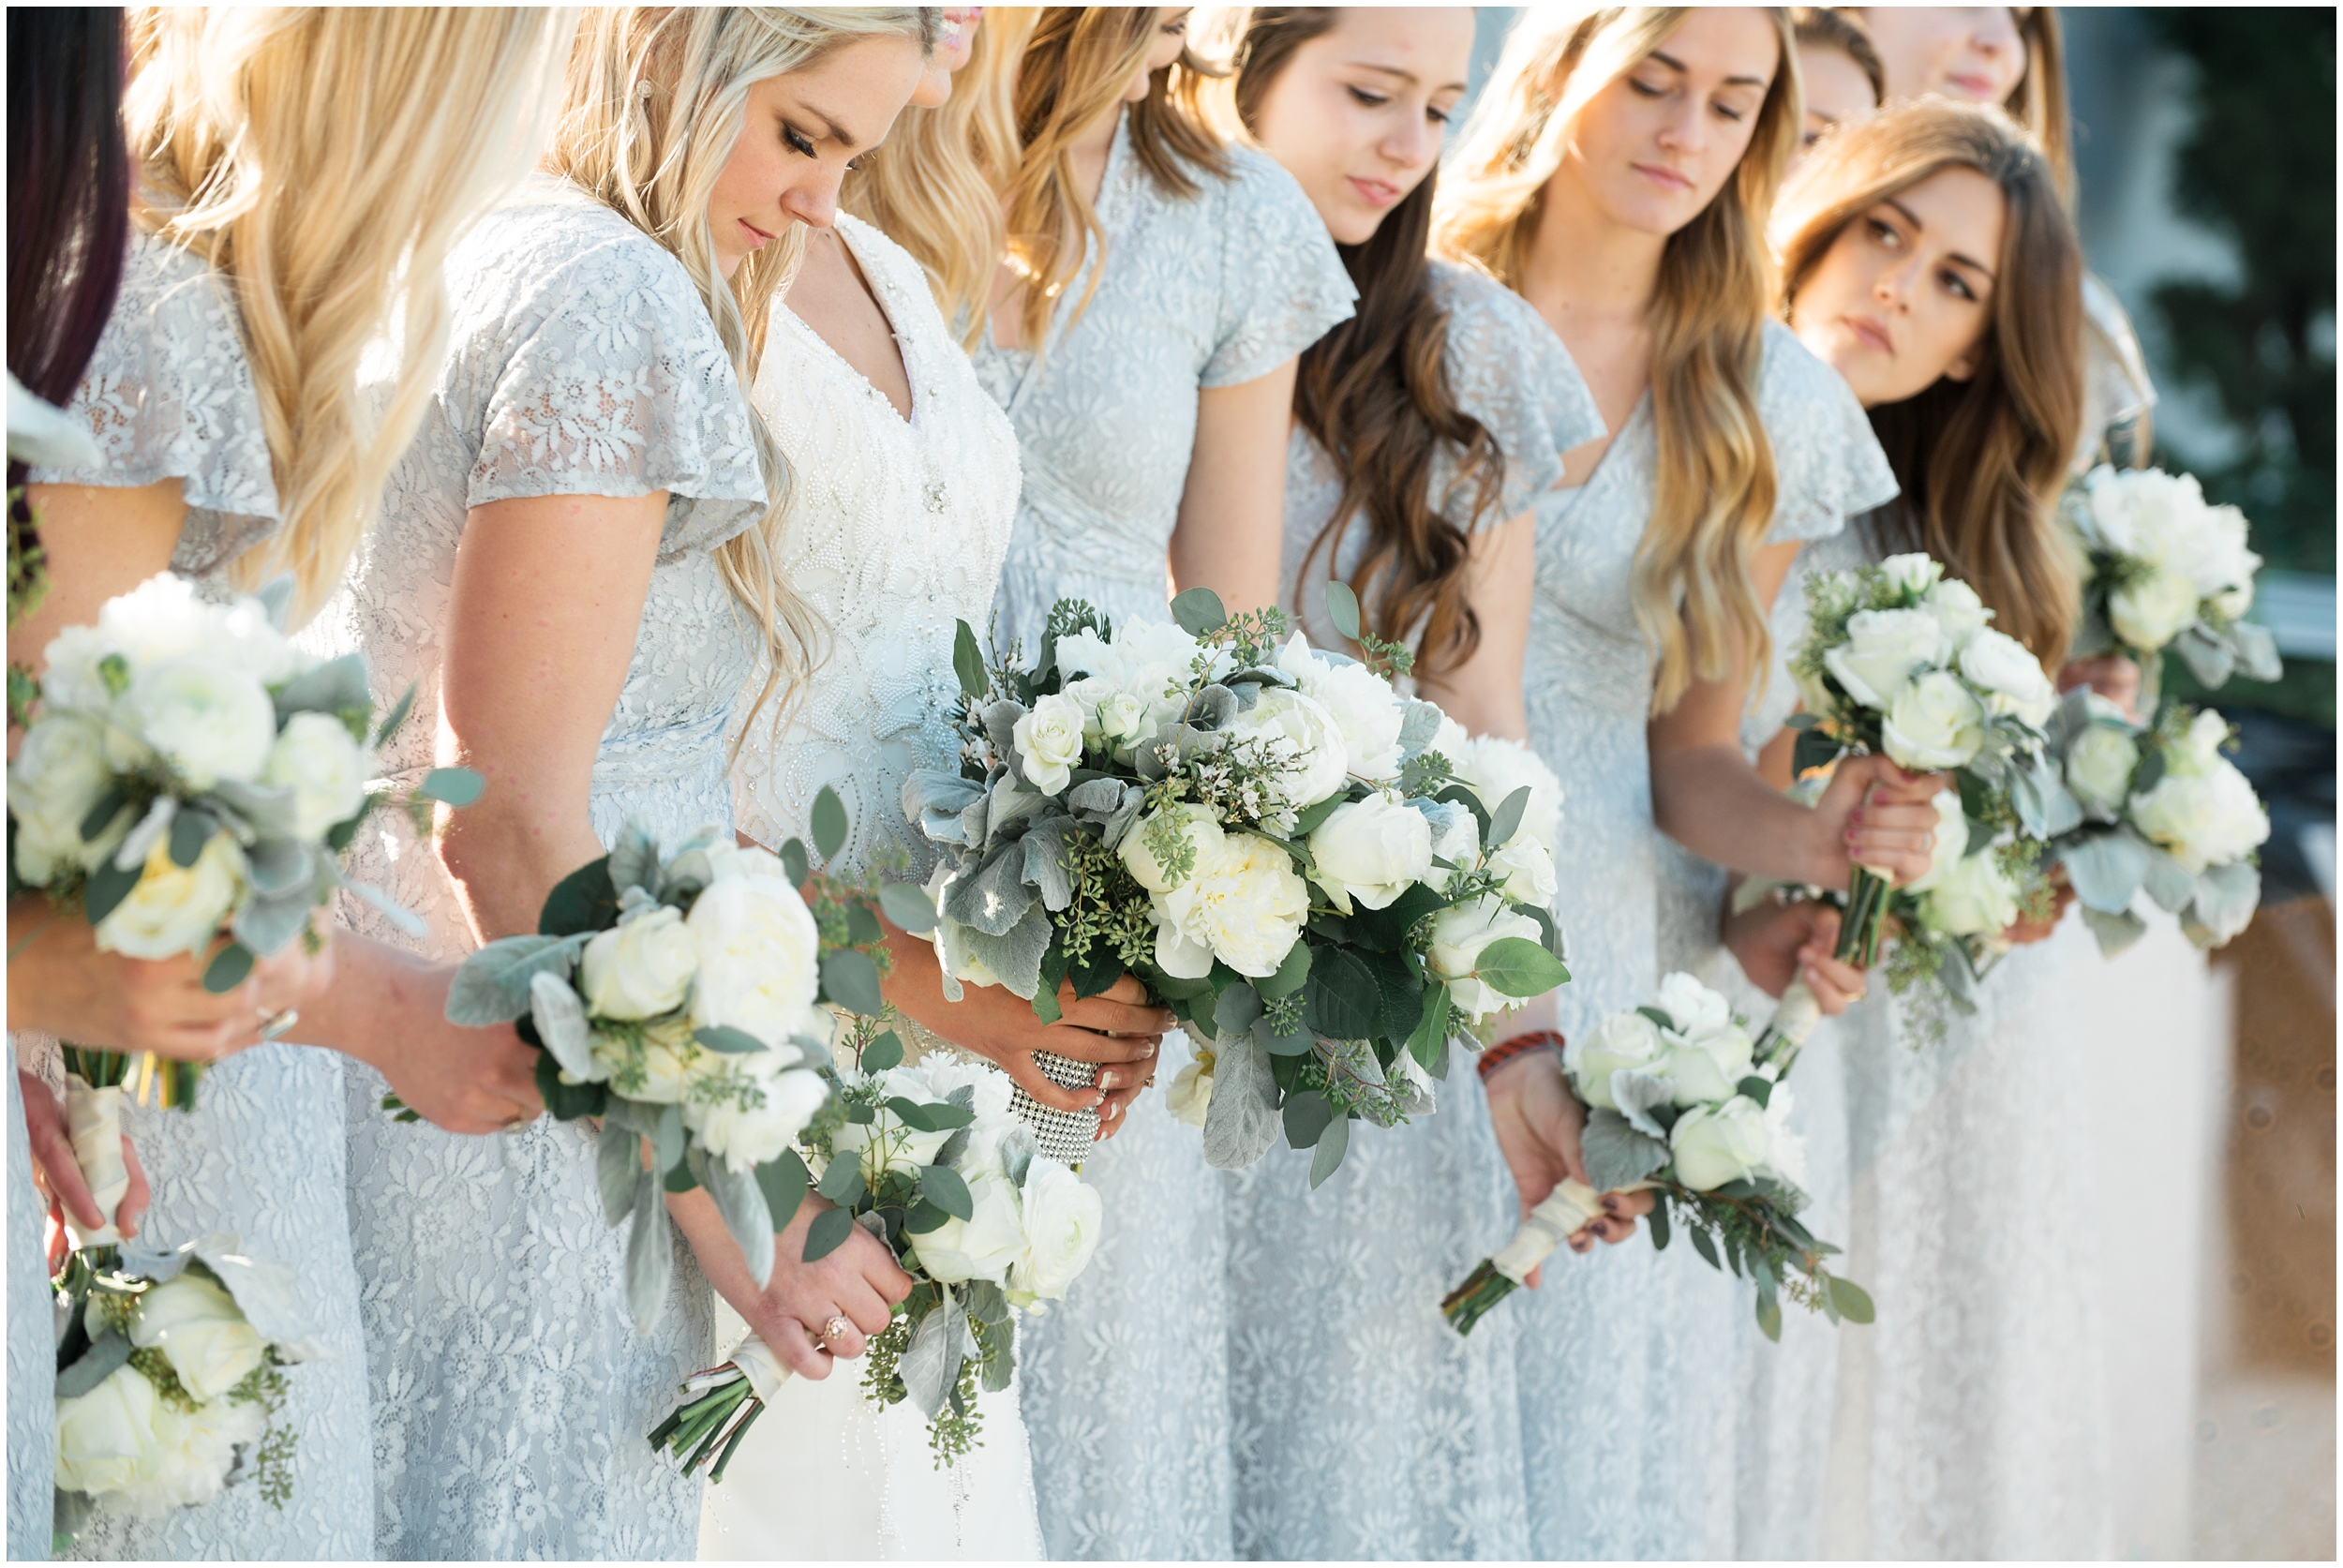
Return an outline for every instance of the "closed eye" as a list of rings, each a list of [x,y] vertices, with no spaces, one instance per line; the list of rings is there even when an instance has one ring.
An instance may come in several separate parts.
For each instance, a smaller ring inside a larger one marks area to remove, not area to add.
[[[795,151],[808,157],[814,157],[818,156],[812,140],[783,122],[783,132],[784,142]]]
[[[1367,90],[1355,86],[1351,86],[1346,89],[1355,101],[1365,107],[1379,108],[1386,105],[1391,101],[1388,97],[1375,94]]]

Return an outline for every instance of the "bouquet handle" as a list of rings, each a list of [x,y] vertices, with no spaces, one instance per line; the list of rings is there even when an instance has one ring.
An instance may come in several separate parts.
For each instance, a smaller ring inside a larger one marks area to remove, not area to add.
[[[1602,1216],[1601,1194],[1585,1183],[1566,1177],[1548,1197],[1532,1208],[1511,1241],[1489,1260],[1496,1270],[1517,1285],[1571,1235]]]
[[[1801,978],[1787,985],[1768,1023],[1755,1043],[1753,1058],[1757,1065],[1775,1064],[1781,1075],[1785,1076],[1807,1040],[1811,1038],[1822,1016],[1818,1002]]]
[[[119,1245],[124,1239],[112,1219],[130,1187],[121,1127],[122,1091],[118,1086],[94,1088],[77,1073],[67,1073],[66,1108],[67,1126],[75,1159],[100,1212],[109,1219],[99,1230],[83,1233],[67,1217],[67,1228],[75,1248]]]
[[[732,1352],[731,1361],[748,1379],[757,1397],[769,1402],[786,1381],[794,1376],[793,1371],[756,1334],[753,1333]]]

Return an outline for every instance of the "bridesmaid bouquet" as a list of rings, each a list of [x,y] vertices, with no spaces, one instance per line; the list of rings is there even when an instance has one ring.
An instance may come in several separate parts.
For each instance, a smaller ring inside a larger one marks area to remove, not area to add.
[[[2169,647],[2206,688],[2219,688],[2234,672],[2261,681],[2276,679],[2282,669],[2270,630],[2243,619],[2250,607],[2261,558],[2247,547],[2247,521],[2235,506],[2207,504],[2196,477],[2154,470],[2122,470],[2103,464],[2068,487],[2060,510],[2084,558],[2083,613],[2073,652],[2079,659],[2120,651],[2136,661],[2152,686]]]
[[[57,1346],[57,1529],[66,1545],[99,1511],[149,1515],[208,1503],[227,1486],[250,1479],[264,1501],[281,1511],[291,1495],[295,1432],[276,1425],[287,1389],[283,1367],[323,1354],[302,1308],[300,1281],[293,1269],[241,1257],[233,1236],[216,1234],[166,1254],[111,1249],[73,1253],[54,1284],[64,1332]]]
[[[464,961],[451,987],[445,1014],[461,1026],[515,1023],[523,1038],[541,1049],[537,1086],[556,1119],[602,1118],[598,1173],[605,1218],[613,1228],[633,1218],[626,1261],[629,1308],[646,1333],[659,1320],[672,1277],[673,1250],[664,1194],[706,1187],[760,1285],[770,1277],[775,1232],[797,1212],[810,1178],[793,1145],[831,1098],[823,1076],[833,1019],[822,1002],[871,1016],[883,1010],[874,949],[882,930],[866,903],[813,875],[796,840],[779,855],[739,844],[712,826],[690,835],[666,855],[640,822],[627,823],[610,853],[571,874],[547,895],[536,933],[492,941]],[[827,789],[813,818],[826,858],[846,839],[845,812]]]
[[[1796,1217],[1805,1206],[1803,1142],[1786,1126],[1792,1098],[1768,1067],[1754,1065],[1754,1042],[1723,996],[1680,972],[1663,979],[1657,1004],[1613,1015],[1564,1052],[1565,1069],[1589,1113],[1582,1144],[1590,1184],[1567,1179],[1529,1215],[1512,1241],[1441,1302],[1442,1312],[1460,1334],[1467,1333],[1566,1238],[1600,1216],[1600,1193],[1652,1189],[1659,1197],[1649,1222],[1654,1247],[1665,1249],[1679,1222],[1708,1263],[1747,1277],[1754,1286],[1756,1321],[1769,1338],[1780,1338],[1782,1296],[1839,1322],[1872,1322],[1873,1305],[1860,1287],[1828,1273],[1824,1261],[1840,1249],[1814,1238]]]
[[[1252,1164],[1284,1130],[1291,1146],[1313,1148],[1313,1186],[1337,1168],[1353,1116],[1388,1126],[1432,1109],[1432,1081],[1472,1022],[1567,980],[1549,916],[1560,785],[1528,753],[1497,745],[1445,756],[1440,709],[1402,696],[1377,668],[1314,651],[1276,609],[1231,617],[1208,590],[1191,590],[1172,604],[1175,622],[1111,626],[1089,605],[1067,599],[1053,606],[1036,667],[983,656],[964,621],[954,658],[965,698],[961,772],[918,771],[905,784],[905,811],[945,853],[936,879],[936,944],[948,977],[1005,986],[1053,1020],[1062,980],[1086,997],[1133,974],[1207,1047],[1181,1082],[1180,1113],[1201,1127],[1207,1160],[1223,1169]],[[1356,601],[1337,583],[1329,605],[1345,635],[1357,635]],[[1045,1127],[1044,1151],[1078,1159],[1090,1128],[1060,1144]],[[1470,768],[1510,791],[1495,800]]]
[[[1011,1110],[1011,1081],[988,1065],[940,1052],[906,1066],[900,1038],[889,1031],[862,1048],[858,1068],[839,1069],[841,1117],[825,1119],[808,1135],[823,1195],[838,1205],[814,1219],[805,1253],[809,1261],[832,1251],[858,1223],[883,1241],[918,1284],[865,1353],[864,1392],[880,1407],[911,1400],[927,1419],[938,1467],[963,1457],[978,1441],[977,1389],[1006,1389],[1014,1365],[1014,1307],[1038,1312],[1064,1294],[1090,1260],[1101,1232],[1102,1200],[1067,1165],[1038,1153],[1034,1131]],[[790,1373],[769,1348],[752,1336],[726,1364],[686,1381],[683,1403],[650,1435],[653,1447],[672,1449],[687,1472],[713,1459],[710,1479],[719,1482],[748,1427]]]

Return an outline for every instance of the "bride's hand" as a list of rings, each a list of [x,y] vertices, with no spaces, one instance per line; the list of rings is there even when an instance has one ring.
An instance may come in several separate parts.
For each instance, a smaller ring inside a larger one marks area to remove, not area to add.
[[[1488,1078],[1486,1090],[1496,1140],[1517,1186],[1524,1217],[1566,1178],[1589,1181],[1580,1144],[1587,1113],[1570,1088],[1558,1053],[1536,1049],[1501,1065]],[[1572,1235],[1567,1242],[1574,1253],[1585,1253],[1597,1239],[1615,1245],[1636,1233],[1637,1217],[1653,1207],[1652,1193],[1605,1193],[1602,1200],[1604,1215]],[[1535,1289],[1542,1270],[1533,1268],[1524,1282]]]
[[[817,1381],[829,1376],[833,1357],[857,1358],[888,1322],[893,1306],[906,1298],[914,1285],[883,1244],[858,1224],[840,1246],[811,1264],[802,1261],[807,1234],[815,1217],[835,1205],[810,1191],[786,1227],[776,1233],[774,1264],[767,1285],[756,1286],[739,1247],[704,1188],[667,1196],[668,1208],[714,1288],[796,1374]],[[843,1326],[823,1341],[822,1337],[835,1321]]]

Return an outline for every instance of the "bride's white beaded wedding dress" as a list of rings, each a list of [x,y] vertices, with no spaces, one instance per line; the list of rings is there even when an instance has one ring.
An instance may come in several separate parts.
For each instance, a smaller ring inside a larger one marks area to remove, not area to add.
[[[1002,568],[1020,485],[1012,429],[948,335],[915,261],[873,227],[844,216],[837,226],[892,327],[914,399],[910,420],[783,305],[776,304],[752,400],[789,457],[794,485],[776,568],[828,629],[824,662],[775,728],[772,704],[750,718],[761,674],[736,705],[735,806],[740,830],[769,847],[810,835],[808,818],[816,792],[829,785],[848,807],[852,832],[838,868],[924,882],[933,851],[907,828],[901,786],[915,768],[955,768],[958,743],[948,719],[960,698],[951,658],[956,620],[984,626]],[[948,1471],[935,1468],[922,1418],[908,1403],[879,1411],[861,1393],[862,1363],[839,1362],[827,1381],[787,1382],[704,1500],[701,1559],[1037,1559],[1043,1555],[1016,1388],[980,1396],[982,1446]],[[735,1344],[746,1326],[720,1305],[719,1346]]]

